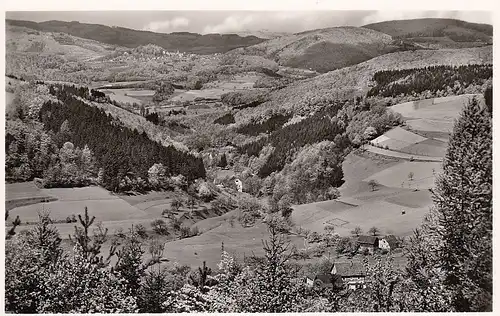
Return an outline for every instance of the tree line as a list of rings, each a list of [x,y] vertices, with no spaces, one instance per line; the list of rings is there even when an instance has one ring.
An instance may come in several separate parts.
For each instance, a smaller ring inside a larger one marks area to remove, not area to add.
[[[491,64],[481,65],[476,65],[448,66],[443,65],[437,66],[431,66],[423,68],[415,68],[399,70],[381,71],[376,72],[373,76],[373,81],[375,81],[375,86],[368,91],[367,96],[395,97],[402,94],[405,95],[419,94],[427,90],[435,94],[438,90],[445,91],[450,89],[456,92],[462,87],[467,87],[470,85],[481,85],[487,80],[492,78],[493,70]]]

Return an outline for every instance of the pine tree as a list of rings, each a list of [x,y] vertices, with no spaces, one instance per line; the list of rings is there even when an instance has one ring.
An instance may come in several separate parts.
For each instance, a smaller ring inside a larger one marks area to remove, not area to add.
[[[227,159],[225,153],[224,153],[221,158],[218,166],[222,168],[226,167],[227,165]]]
[[[445,285],[452,294],[452,303],[457,311],[491,311],[492,307],[492,174],[492,121],[488,111],[480,106],[474,98],[465,108],[455,125],[443,165],[443,175],[438,178],[433,196],[435,207],[436,218],[433,235],[439,239],[441,243],[436,252],[437,260],[445,274]]]
[[[78,217],[81,227],[75,226],[75,231],[72,238],[71,234],[69,238],[71,242],[81,247],[82,255],[86,260],[90,260],[91,262],[100,264],[102,266],[109,264],[110,259],[115,253],[116,249],[116,245],[112,245],[106,258],[106,259],[101,255],[101,248],[108,238],[107,234],[108,232],[108,228],[103,229],[103,228],[100,224],[96,225],[98,227],[94,230],[93,238],[90,237],[89,229],[94,222],[95,216],[89,217],[87,206],[85,209],[84,218],[79,213]]]
[[[118,250],[116,253],[118,260],[112,270],[117,276],[126,280],[126,285],[130,295],[136,297],[141,285],[141,280],[145,275],[148,267],[154,264],[154,261],[149,261],[144,264],[142,262],[142,258],[145,251],[142,249],[139,237],[135,232],[131,231],[130,234],[127,238],[126,242],[122,249]]]
[[[298,270],[290,262],[292,255],[290,244],[286,242],[285,238],[279,231],[278,227],[271,224],[268,226],[269,234],[269,240],[263,242],[263,247],[265,254],[263,260],[256,260],[258,263],[253,280],[248,285],[249,296],[238,302],[242,310],[246,312],[266,312],[277,313],[299,311],[303,299],[301,283],[297,276]]]

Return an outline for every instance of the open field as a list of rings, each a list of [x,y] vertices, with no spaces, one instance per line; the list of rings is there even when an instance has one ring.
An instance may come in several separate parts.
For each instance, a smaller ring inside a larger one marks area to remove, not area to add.
[[[5,206],[6,210],[11,210],[17,207],[30,205],[48,201],[53,201],[58,199],[43,192],[32,182],[23,182],[19,183],[6,184],[5,195]]]
[[[455,121],[459,116],[463,107],[472,97],[477,97],[481,103],[485,101],[480,95],[466,94],[467,95],[452,96],[415,101],[398,104],[391,107],[391,109],[406,118],[406,125],[415,132],[405,130],[400,127],[394,128],[382,135],[371,141],[372,144],[388,148],[383,149],[368,145],[366,149],[373,153],[405,159],[412,159],[422,161],[441,161],[446,152],[447,144],[449,136],[452,133]]]
[[[106,200],[102,199],[90,199],[86,200],[57,201],[20,207],[11,210],[12,217],[19,215],[22,221],[37,221],[38,217],[38,212],[43,210],[50,212],[50,217],[55,220],[64,220],[67,216],[82,214],[84,213],[84,208],[87,207],[90,216],[95,216],[97,221],[117,221],[127,219],[142,219],[148,217],[147,213],[131,206],[121,199],[110,199]]]
[[[138,81],[121,81],[117,82],[101,81],[96,81],[92,82],[89,86],[89,88],[97,89],[116,88],[120,87],[121,88],[125,87],[130,88],[138,84],[142,84],[149,81],[140,80]]]
[[[202,90],[177,90],[173,97],[170,99],[172,102],[179,101],[193,101],[197,98],[203,98],[220,99],[221,96],[226,93],[241,90],[253,89],[254,82],[261,76],[254,74],[250,73],[243,75],[235,75],[233,79],[222,81],[216,81],[205,84]]]
[[[400,127],[395,127],[387,132],[371,141],[371,143],[380,146],[387,147],[392,150],[398,150],[405,147],[424,141],[426,138],[411,132],[405,130]]]
[[[292,219],[296,225],[309,230],[323,233],[325,225],[330,224],[342,224],[335,226],[335,232],[342,236],[349,236],[351,230],[358,226],[362,228],[365,232],[374,226],[380,229],[382,234],[394,234],[400,236],[408,235],[412,233],[414,229],[420,225],[424,217],[428,211],[428,207],[410,208],[384,201],[376,201],[356,207],[334,208],[327,211],[321,210],[312,204],[295,206],[292,215]],[[404,209],[406,214],[401,214]]]
[[[413,191],[402,193],[392,197],[386,198],[385,201],[395,204],[412,208],[426,207],[432,204],[431,193],[429,190],[420,190],[416,191]]]
[[[136,103],[141,104],[145,101],[152,98],[155,92],[152,90],[147,90],[127,89],[122,89],[102,90],[100,91],[104,93],[110,97],[114,101],[124,103]]]
[[[395,158],[380,156],[372,154],[368,152],[356,153],[352,152],[346,157],[342,165],[344,176],[344,184],[339,189],[342,197],[351,196],[356,193],[369,191],[369,187],[367,183],[362,180],[380,171],[395,165],[400,162]]]
[[[473,97],[477,97],[480,102],[484,102],[482,95],[466,94],[465,95],[451,96],[402,103],[390,107],[392,111],[399,113],[406,119],[406,123],[412,130],[423,131],[440,132],[449,134],[453,131],[454,122],[459,116],[462,109]]]
[[[426,156],[418,155],[385,149],[380,148],[369,145],[365,145],[366,150],[370,151],[372,153],[385,156],[391,157],[408,160],[424,161],[435,162],[440,162],[444,159],[441,157]]]
[[[263,223],[257,223],[254,227],[243,228],[235,221],[234,227],[230,227],[229,223],[225,223],[201,235],[185,239],[170,242],[165,245],[164,257],[171,260],[171,263],[176,262],[193,266],[200,266],[204,260],[210,268],[216,268],[216,264],[220,262],[221,246],[223,241],[225,250],[239,258],[244,256],[259,255],[263,255],[262,240],[268,237],[267,226]],[[299,247],[303,247],[303,238],[294,236],[290,236],[291,242]]]
[[[162,213],[164,209],[170,209],[172,198],[176,195],[185,201],[185,196],[175,192],[152,192],[148,194],[135,196],[117,196],[100,187],[68,188],[39,189],[31,182],[7,185],[7,201],[6,206],[10,211],[10,217],[15,218],[18,214],[22,222],[20,229],[28,229],[33,226],[25,226],[26,222],[36,222],[40,211],[49,212],[51,218],[55,221],[61,221],[73,215],[83,214],[86,206],[90,216],[96,216],[96,223],[100,222],[104,228],[108,228],[111,235],[120,228],[125,231],[134,225],[143,224],[147,230],[151,230],[151,223],[154,219],[163,218]],[[207,203],[200,203],[191,210],[185,206],[180,208],[178,212],[174,215],[181,220],[182,224],[189,227],[197,222],[219,216],[218,212],[210,208]],[[74,231],[74,223],[56,223],[55,225],[61,234],[62,238],[65,238]],[[199,231],[206,231],[212,229],[213,224],[206,227],[202,223]]]
[[[71,188],[38,189],[32,182],[7,185],[6,196],[6,200],[23,199],[42,197],[50,197],[58,200],[45,203],[38,201],[34,204],[21,206],[11,209],[10,214],[14,217],[19,215],[22,222],[33,222],[38,220],[38,213],[41,211],[49,211],[52,219],[57,220],[63,220],[72,215],[83,214],[86,206],[90,215],[96,217],[96,221],[100,221],[106,224],[116,221],[127,221],[144,220],[151,221],[149,214],[129,204],[118,197],[111,194],[103,188],[97,187]],[[61,228],[65,229],[64,224],[58,224]],[[118,224],[113,222],[112,227]],[[73,227],[74,223],[69,226]]]
[[[431,119],[410,119],[406,121],[406,125],[412,129],[412,130],[421,131],[440,132],[449,135],[453,131],[454,123],[453,121],[447,121]]]
[[[429,99],[398,104],[389,108],[395,112],[400,113],[403,117],[408,118],[437,119],[445,121],[452,121],[458,117],[462,109],[466,103],[475,96],[481,99],[479,95],[467,94],[466,95],[450,96],[446,97]]]
[[[171,101],[193,101],[197,98],[201,98],[220,99],[221,96],[225,93],[230,92],[221,88],[210,88],[212,89],[194,90],[190,90],[182,92],[171,98]]]
[[[21,182],[17,183],[5,184],[5,200],[7,201],[16,199],[27,198],[47,196],[32,182]]]
[[[396,188],[405,188],[418,189],[422,190],[434,187],[435,175],[436,175],[442,172],[442,165],[438,162],[417,162],[404,162],[386,169],[364,179],[367,182],[373,179],[384,186]],[[408,174],[413,171],[413,180],[409,180]]]
[[[403,152],[417,155],[421,155],[437,157],[444,157],[446,152],[447,147],[447,143],[442,140],[438,139],[425,139],[427,140],[399,149]]]

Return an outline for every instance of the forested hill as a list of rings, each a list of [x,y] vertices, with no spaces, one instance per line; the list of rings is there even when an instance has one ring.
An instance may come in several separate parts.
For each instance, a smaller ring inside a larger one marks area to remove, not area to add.
[[[453,19],[429,18],[423,19],[416,19],[388,21],[370,24],[363,26],[363,27],[381,32],[390,35],[394,38],[411,38],[446,37],[456,42],[474,42],[479,41],[488,43],[492,41],[493,30],[493,26],[488,24],[482,24],[474,23]]]
[[[205,170],[202,159],[178,150],[172,146],[166,147],[149,139],[147,135],[118,124],[112,117],[96,107],[91,107],[75,96],[83,97],[88,96],[88,88],[75,88],[71,86],[52,85],[49,92],[66,106],[61,106],[60,102],[45,102],[40,111],[39,116],[46,130],[55,134],[61,132],[61,126],[66,124],[68,131],[66,135],[68,141],[81,148],[88,146],[95,156],[98,168],[102,170],[99,176],[104,187],[113,191],[122,191],[146,189],[149,169],[155,164],[161,163],[165,169],[165,176],[174,176],[181,174],[189,180],[205,177]]]
[[[120,27],[111,27],[103,25],[82,23],[75,21],[71,22],[59,21],[48,21],[39,23],[30,21],[16,20],[7,19],[5,24],[16,26],[25,27],[36,30],[46,32],[56,32],[65,33],[79,37],[98,41],[104,43],[133,48],[143,45],[152,44],[160,46],[169,51],[175,51],[202,54],[222,53],[237,48],[258,44],[266,40],[253,36],[242,37],[234,34],[209,34],[203,35],[195,33],[179,32],[167,34],[136,30]]]

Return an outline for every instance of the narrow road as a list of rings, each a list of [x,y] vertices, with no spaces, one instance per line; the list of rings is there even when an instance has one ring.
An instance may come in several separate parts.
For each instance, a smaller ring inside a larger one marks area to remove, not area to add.
[[[444,161],[443,160],[443,157],[437,157],[417,155],[399,152],[391,150],[375,147],[371,145],[366,144],[365,149],[370,152],[381,155],[393,157],[402,159],[411,160],[412,157],[414,161],[440,162]]]

